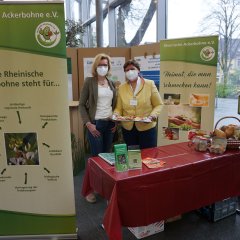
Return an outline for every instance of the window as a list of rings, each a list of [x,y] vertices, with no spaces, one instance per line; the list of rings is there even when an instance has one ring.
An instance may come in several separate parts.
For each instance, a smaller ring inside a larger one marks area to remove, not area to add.
[[[108,15],[107,15],[104,20],[103,23],[103,46],[106,47],[109,45],[109,37],[108,22]],[[111,34],[115,34],[113,33],[111,32]]]
[[[144,44],[156,42],[157,38],[157,33],[156,28],[157,30],[156,23],[156,12],[153,16],[153,17],[147,29],[141,42],[141,44]]]
[[[237,67],[239,67],[240,69],[240,58],[238,58],[237,61]]]
[[[117,7],[115,12],[116,16],[117,28],[116,27],[117,35],[117,46],[135,45],[139,45],[143,40],[146,32],[148,28],[152,21],[154,14],[156,10],[156,4],[150,6],[154,6],[149,10],[151,0],[133,0],[131,3],[125,2],[121,5]],[[155,29],[153,37],[151,33],[152,41],[149,37],[147,41],[155,42],[156,40],[156,31]]]
[[[93,22],[89,27],[88,35],[89,37],[89,47],[95,47],[97,46],[96,41],[96,22]]]
[[[92,17],[96,15],[96,9],[95,0],[90,0],[88,1],[90,10],[89,13],[89,17]]]
[[[78,1],[74,1],[73,5],[73,9],[74,13],[73,12],[74,20],[78,21],[80,18],[80,13],[79,15],[80,11],[80,5]]]
[[[175,0],[168,0],[168,20],[167,18],[168,25],[167,34],[168,38],[180,38],[205,35],[207,33],[201,32],[201,22],[206,15],[209,11],[209,7],[210,1],[206,0],[181,0],[183,1]],[[210,3],[216,2],[215,0]]]

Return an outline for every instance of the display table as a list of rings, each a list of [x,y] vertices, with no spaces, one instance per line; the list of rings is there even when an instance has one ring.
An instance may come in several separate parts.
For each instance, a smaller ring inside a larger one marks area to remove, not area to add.
[[[240,150],[228,150],[222,155],[218,155],[207,152],[197,152],[193,149],[188,147],[187,143],[179,143],[166,146],[142,150],[142,157],[147,157],[160,158],[166,162],[163,168],[149,169],[144,164],[142,170],[131,170],[122,173],[116,172],[114,167],[110,165],[98,157],[90,158],[87,165],[83,184],[82,193],[84,197],[94,190],[109,201],[104,217],[103,223],[110,240],[122,240],[122,226],[134,227],[138,226],[142,226],[184,213],[221,200],[228,197],[240,195]]]

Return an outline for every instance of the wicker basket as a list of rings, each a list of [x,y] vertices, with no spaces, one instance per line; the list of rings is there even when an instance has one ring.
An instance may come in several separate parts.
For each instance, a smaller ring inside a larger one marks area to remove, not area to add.
[[[227,139],[227,149],[239,149],[240,147],[240,140],[231,139]],[[240,122],[240,119],[236,118],[238,117],[231,116],[228,116],[221,118],[216,122],[214,130],[215,129],[216,129],[218,124],[220,124],[218,123],[224,119],[231,118],[235,119]]]

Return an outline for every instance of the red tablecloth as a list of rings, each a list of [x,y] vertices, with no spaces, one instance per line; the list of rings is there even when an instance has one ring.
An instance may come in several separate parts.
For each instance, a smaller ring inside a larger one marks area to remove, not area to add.
[[[149,157],[160,158],[166,162],[163,168],[149,169],[144,164],[142,170],[131,170],[122,173],[116,172],[114,167],[110,165],[98,157],[90,158],[87,165],[83,184],[82,193],[85,196],[94,190],[109,201],[104,217],[103,223],[110,240],[122,240],[122,226],[128,226],[133,227],[146,225],[210,204],[228,197],[240,195],[240,150],[229,150],[221,155],[212,154],[207,152],[198,152],[188,147],[187,143],[180,143],[156,148],[142,150],[142,157]]]

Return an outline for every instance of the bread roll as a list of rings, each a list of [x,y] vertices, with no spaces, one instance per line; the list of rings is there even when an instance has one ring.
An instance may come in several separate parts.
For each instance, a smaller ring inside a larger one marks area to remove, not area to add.
[[[219,129],[215,129],[213,133],[215,136],[222,138],[226,138],[226,133]]]
[[[226,137],[227,138],[232,138],[234,136],[235,126],[233,125],[228,125],[225,130],[224,133],[225,131]]]

